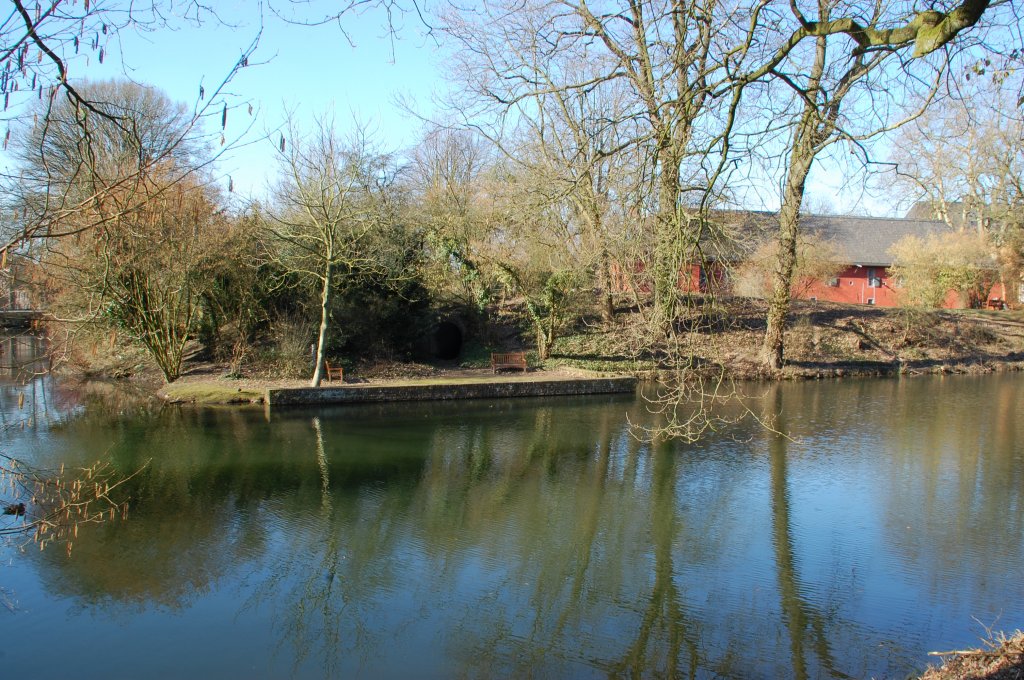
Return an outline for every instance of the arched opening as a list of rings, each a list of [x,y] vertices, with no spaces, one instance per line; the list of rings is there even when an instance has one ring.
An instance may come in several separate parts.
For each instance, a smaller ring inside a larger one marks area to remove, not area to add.
[[[451,360],[455,359],[460,355],[463,343],[463,334],[460,328],[456,324],[446,321],[439,323],[435,330],[433,339],[434,351],[436,358],[443,360]]]

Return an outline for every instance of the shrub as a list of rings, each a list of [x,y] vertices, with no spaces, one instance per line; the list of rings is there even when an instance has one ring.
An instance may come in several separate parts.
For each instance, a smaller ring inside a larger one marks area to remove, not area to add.
[[[836,276],[842,268],[840,258],[833,245],[815,234],[800,235],[797,247],[797,262],[793,275],[792,296],[796,298],[806,293],[811,284]],[[733,275],[733,292],[737,295],[756,298],[766,298],[772,288],[774,272],[778,262],[778,243],[773,239],[762,245],[745,261],[737,267]]]
[[[968,295],[973,300],[984,298],[985,288],[994,272],[990,248],[983,238],[967,233],[932,234],[924,239],[909,235],[894,244],[890,250],[894,261],[889,273],[901,284],[901,296],[906,303],[926,307],[941,307],[950,291]]]

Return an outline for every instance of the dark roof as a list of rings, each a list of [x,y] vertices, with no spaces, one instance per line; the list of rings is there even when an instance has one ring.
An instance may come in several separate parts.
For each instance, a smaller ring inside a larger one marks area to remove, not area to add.
[[[809,215],[801,218],[801,228],[804,233],[814,234],[834,245],[844,263],[879,266],[892,265],[892,256],[889,250],[899,240],[912,235],[923,239],[933,234],[950,233],[954,230],[944,222],[932,219],[909,219],[848,216],[825,216]]]
[[[890,266],[893,260],[890,249],[895,243],[910,235],[923,239],[934,234],[949,233],[955,231],[941,220],[921,218],[916,219],[851,216],[806,215],[800,218],[801,233],[816,236],[833,245],[841,263],[871,266]],[[718,210],[712,213],[711,228],[700,241],[705,256],[715,260],[738,261],[746,259],[763,244],[778,237],[778,214],[760,211]]]

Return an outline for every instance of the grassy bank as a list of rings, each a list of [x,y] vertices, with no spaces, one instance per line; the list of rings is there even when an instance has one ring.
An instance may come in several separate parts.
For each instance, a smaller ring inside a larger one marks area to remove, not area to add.
[[[157,394],[171,403],[191,403],[199,405],[262,403],[264,399],[265,390],[250,387],[244,388],[234,386],[230,384],[221,384],[215,381],[206,381],[202,382],[178,382],[163,386]]]

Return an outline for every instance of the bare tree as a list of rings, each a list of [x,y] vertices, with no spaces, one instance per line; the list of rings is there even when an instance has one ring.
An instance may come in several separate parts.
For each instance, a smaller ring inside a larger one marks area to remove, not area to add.
[[[0,64],[4,69],[0,82],[8,122],[3,144],[16,143],[22,161],[30,154],[35,172],[26,176],[22,163],[0,177],[5,196],[23,197],[29,188],[35,195],[32,203],[3,201],[10,216],[0,227],[0,251],[32,239],[57,237],[102,225],[84,219],[108,193],[124,192],[156,168],[174,167],[179,181],[204,170],[248,131],[251,121],[237,134],[226,138],[230,104],[224,88],[249,61],[258,44],[259,35],[243,49],[236,63],[227,66],[222,82],[198,87],[200,93],[192,107],[179,110],[174,125],[164,131],[172,136],[160,140],[140,138],[137,113],[123,109],[124,101],[82,78],[90,62],[121,54],[120,40],[123,33],[153,31],[174,27],[179,22],[199,23],[221,20],[216,13],[201,3],[156,0],[146,3],[93,2],[82,5],[61,0],[52,0],[29,8],[16,0],[14,10],[0,26]],[[94,159],[110,157],[102,147],[87,148],[113,139],[115,130],[123,143],[135,135],[135,147],[147,149],[148,155],[120,159],[115,180],[89,185],[82,180],[104,178],[105,169],[93,166]],[[191,160],[199,164],[182,164],[180,147],[201,135],[220,140],[220,150]],[[59,152],[71,138],[77,146],[73,165],[65,166],[68,156]],[[58,150],[56,158],[47,155]]]
[[[592,8],[586,3],[565,3],[582,24],[582,32],[594,45],[589,49],[604,48],[610,76],[627,84],[636,104],[635,117],[645,122],[643,145],[649,149],[648,182],[654,216],[652,267],[654,306],[656,323],[668,330],[677,310],[679,272],[699,257],[700,241],[706,237],[707,212],[716,201],[713,172],[714,160],[707,166],[721,139],[715,120],[722,109],[714,90],[726,77],[729,53],[741,64],[746,46],[742,32],[715,29],[715,25],[738,26],[746,11],[712,0],[688,1],[630,3],[625,7]],[[757,9],[748,17],[756,26]]]
[[[97,83],[81,82],[75,92],[91,101],[88,108],[70,99],[39,102],[32,114],[37,123],[13,140],[12,149],[16,162],[16,182],[12,177],[5,200],[16,216],[12,236],[57,238],[81,233],[120,217],[110,211],[118,196],[134,194],[156,170],[170,180],[172,172],[181,180],[206,165],[212,153],[208,138],[203,135],[186,106],[172,102],[159,90],[123,80]]]
[[[99,326],[123,332],[146,349],[169,383],[179,378],[187,343],[195,338],[205,297],[216,286],[218,274],[229,266],[223,257],[233,236],[211,187],[194,182],[170,182],[154,171],[128,195],[113,195],[108,198],[118,216],[77,239],[61,239],[50,243],[41,262],[56,285],[54,307],[63,320]]]
[[[987,240],[1000,265],[1002,278],[1009,300],[1018,300],[1024,252],[1024,117],[1015,104],[1017,87],[1011,78],[993,82],[985,78],[974,78],[972,83],[964,83],[956,97],[937,102],[925,115],[903,130],[895,142],[893,158],[897,165],[896,182],[891,185],[892,193],[901,192],[899,198],[910,196],[917,201],[916,214],[939,218],[955,229],[973,231]]]
[[[12,149],[20,167],[21,183],[6,197],[18,210],[33,217],[53,214],[47,200],[53,191],[76,205],[48,233],[50,237],[32,249],[46,280],[56,315],[77,328],[85,326],[124,331],[147,349],[169,382],[179,377],[185,345],[194,335],[202,297],[214,283],[214,274],[223,259],[216,253],[229,237],[217,194],[198,170],[210,150],[194,129],[188,109],[169,100],[161,91],[125,81],[80,84],[78,90],[102,115],[67,101],[43,108],[41,125],[16,141]]]
[[[661,328],[668,328],[676,307],[678,271],[693,259],[707,222],[699,215],[716,202],[709,198],[724,156],[717,114],[725,107],[713,93],[728,77],[723,55],[730,53],[732,69],[743,63],[746,47],[742,31],[733,31],[744,14],[714,0],[587,4],[568,0],[560,2],[501,3],[446,17],[445,31],[460,44],[454,76],[461,85],[458,104],[470,123],[487,128],[490,137],[504,144],[510,136],[521,143],[505,149],[509,156],[529,163],[520,150],[532,147],[534,166],[544,169],[549,195],[565,198],[589,232],[601,237],[597,252],[607,251],[609,216],[618,213],[622,220],[653,226],[649,244],[655,315]],[[722,32],[711,28],[717,22],[730,27]]]
[[[545,205],[547,211],[558,217],[558,235],[576,262],[577,269],[593,272],[594,288],[601,293],[600,309],[605,321],[611,323],[615,314],[615,294],[614,273],[622,264],[622,239],[626,205],[636,181],[636,168],[629,163],[625,151],[635,137],[635,131],[625,117],[626,97],[618,83],[608,82],[604,87],[590,91],[554,88],[548,93],[535,97],[536,116],[522,118],[514,155],[525,175],[533,179],[531,191],[535,202]],[[570,58],[566,63],[537,71],[575,70],[583,73],[593,67]]]
[[[945,64],[943,59],[922,59],[955,39],[960,32],[975,25],[990,6],[988,1],[968,0],[944,12],[935,10],[906,12],[901,4],[879,3],[867,21],[843,15],[850,8],[830,0],[818,0],[815,14],[808,18],[795,2],[791,7],[791,20],[798,26],[781,45],[779,55],[745,78],[770,76],[792,89],[799,108],[793,119],[782,191],[778,245],[779,256],[762,349],[762,361],[772,371],[782,368],[785,329],[796,258],[800,214],[807,179],[817,155],[840,139],[855,143],[887,131],[920,114],[939,85]],[[865,101],[875,101],[869,110],[849,104],[863,93]],[[812,50],[798,49],[804,39],[811,38]],[[902,98],[912,102],[910,111],[899,104]],[[924,93],[913,91],[922,82]],[[913,47],[911,59],[904,58]],[[844,104],[854,113],[848,116]]]
[[[418,145],[412,150],[411,159],[404,176],[411,198],[411,215],[424,231],[431,269],[430,283],[443,295],[461,299],[483,314],[492,298],[492,282],[487,274],[487,263],[491,258],[488,248],[495,226],[496,151],[488,141],[470,130],[435,127],[427,130]]]
[[[365,129],[357,129],[349,140],[340,139],[331,121],[320,119],[310,134],[301,136],[293,120],[289,123],[287,141],[279,149],[280,176],[273,205],[264,215],[264,228],[269,240],[268,253],[287,271],[317,282],[320,290],[320,317],[311,385],[317,388],[322,380],[331,320],[332,300],[337,287],[351,286],[360,277],[377,277],[384,280],[402,277],[401,226],[398,222],[393,186],[395,171],[389,156],[374,149]]]

